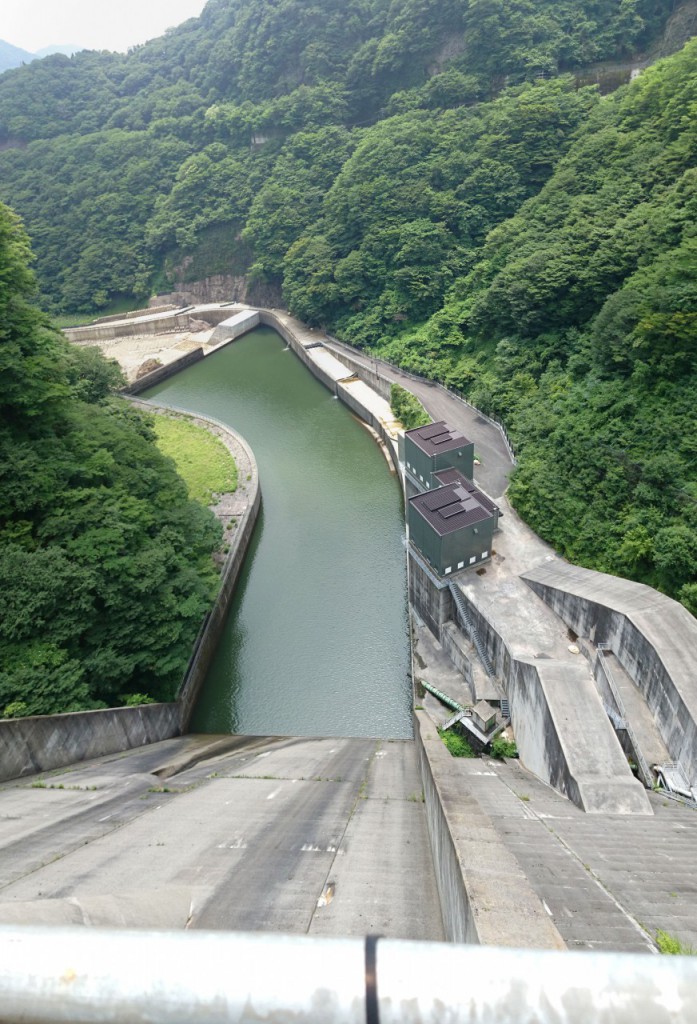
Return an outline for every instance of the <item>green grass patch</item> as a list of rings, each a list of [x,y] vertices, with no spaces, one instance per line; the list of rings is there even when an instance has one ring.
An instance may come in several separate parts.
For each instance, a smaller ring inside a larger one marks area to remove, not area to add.
[[[658,930],[656,934],[656,943],[660,952],[667,955],[686,955],[693,956],[697,955],[697,950],[690,946],[684,944],[676,937],[662,930]]]
[[[60,329],[72,327],[85,326],[93,323],[96,319],[119,314],[125,314],[138,307],[138,300],[131,296],[125,296],[114,300],[103,308],[89,312],[62,313],[52,315],[51,319],[54,326]]]
[[[173,459],[180,475],[185,481],[191,498],[205,505],[211,505],[214,495],[233,492],[237,489],[237,467],[230,453],[221,440],[207,430],[186,419],[157,414],[154,420],[158,446],[163,453]]]
[[[453,757],[460,757],[473,758],[477,756],[466,739],[461,735],[450,730],[444,731],[438,730],[440,736],[443,742]]]

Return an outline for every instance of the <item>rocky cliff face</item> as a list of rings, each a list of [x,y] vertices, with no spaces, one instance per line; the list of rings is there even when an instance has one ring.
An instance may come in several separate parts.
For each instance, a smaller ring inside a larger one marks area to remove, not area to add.
[[[657,49],[655,57],[664,57],[675,53],[683,47],[688,40],[697,34],[697,0],[688,0],[682,3],[671,16],[668,22],[662,39]]]
[[[223,274],[210,276],[197,281],[185,282],[178,282],[173,292],[153,296],[149,302],[149,307],[171,304],[177,306],[202,303],[235,301],[249,303],[253,305],[279,306],[282,302],[280,286],[266,284],[250,283],[246,276],[228,275]]]

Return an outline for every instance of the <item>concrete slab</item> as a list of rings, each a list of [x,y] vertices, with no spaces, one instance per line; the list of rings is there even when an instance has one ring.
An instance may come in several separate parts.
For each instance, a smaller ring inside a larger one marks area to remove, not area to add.
[[[351,377],[351,372],[331,353],[319,345],[318,347],[308,348],[308,356],[326,378],[335,382],[341,381]]]
[[[0,787],[0,921],[102,924],[117,927],[190,927],[304,932],[310,928],[326,881],[334,871],[341,882],[332,912],[321,923],[322,934],[357,934],[373,916],[383,934],[402,938],[441,937],[434,878],[413,742],[381,745],[372,740],[186,737],[128,754],[99,759],[42,780],[26,780]],[[368,874],[364,851],[373,862]]]
[[[452,939],[491,945],[552,949],[564,948],[564,943],[542,902],[529,884],[515,858],[506,848],[491,819],[476,800],[474,787],[469,785],[469,771],[481,771],[482,761],[452,758],[440,740],[433,725],[424,713],[417,713],[419,732],[427,762],[427,785],[426,800],[433,848],[439,851],[437,869],[446,932]],[[460,931],[449,910],[463,901],[464,930]]]
[[[664,742],[658,731],[653,715],[644,696],[615,656],[608,651],[603,656],[611,673],[640,750],[647,764],[651,767],[656,764],[662,764],[671,760],[670,755]]]
[[[697,838],[697,813],[652,793],[648,795],[654,814],[650,816],[597,818],[583,813],[515,761],[497,762],[489,759],[478,762],[463,762],[478,803],[488,813],[507,849],[514,855],[536,892],[548,907],[569,948],[632,951],[654,950],[655,932],[663,929],[688,945],[697,943],[697,870],[693,851]]]
[[[347,935],[384,934],[387,927],[395,937],[436,941],[443,940],[443,927],[433,871],[423,872],[420,867],[431,858],[427,835],[420,824],[425,814],[420,776],[413,754],[413,743],[391,742],[381,744],[371,762],[367,783],[362,789],[325,884],[331,887],[331,899],[321,901],[313,917],[309,932],[314,935],[342,934]],[[398,844],[390,838],[396,835],[404,837]]]

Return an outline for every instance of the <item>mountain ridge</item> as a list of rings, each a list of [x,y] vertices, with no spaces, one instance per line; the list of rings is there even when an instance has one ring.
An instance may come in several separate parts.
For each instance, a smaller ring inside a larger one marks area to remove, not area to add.
[[[568,67],[595,67],[599,58],[626,63],[663,45],[668,24],[676,42],[674,4],[668,0],[446,0],[329,0],[321,7],[312,0],[210,0],[202,14],[128,54],[89,53],[47,59],[0,77],[0,142],[18,147],[0,151],[0,197],[23,215],[33,239],[42,298],[53,310],[96,312],[220,275],[246,282],[248,301],[285,302],[296,316],[426,376],[443,381],[506,422],[521,457],[510,495],[536,531],[574,561],[658,586],[697,613],[697,473],[691,438],[697,436],[695,380],[694,180],[697,44],[693,41],[605,99]],[[689,30],[692,2],[681,5],[683,33]]]

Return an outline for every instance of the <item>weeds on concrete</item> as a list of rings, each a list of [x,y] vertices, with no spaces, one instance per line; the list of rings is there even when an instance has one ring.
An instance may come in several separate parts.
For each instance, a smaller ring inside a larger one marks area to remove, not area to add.
[[[508,740],[501,736],[497,736],[491,743],[491,756],[496,759],[515,758],[518,756],[517,746],[514,740]]]
[[[476,755],[469,743],[464,737],[450,730],[446,731],[438,730],[439,735],[452,757],[457,757],[474,758]]]
[[[694,947],[683,944],[678,938],[660,929],[656,933],[656,943],[661,954],[670,955],[678,955],[697,956],[697,951]]]

